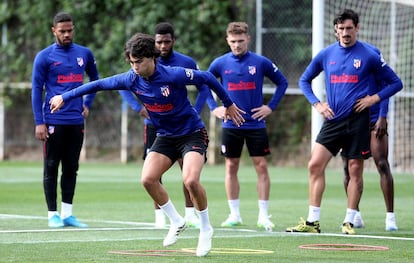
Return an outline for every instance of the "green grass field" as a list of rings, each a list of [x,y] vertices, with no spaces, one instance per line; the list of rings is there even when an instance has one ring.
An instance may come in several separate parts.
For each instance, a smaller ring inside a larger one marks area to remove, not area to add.
[[[366,172],[364,177],[365,187],[360,207],[367,228],[357,230],[357,234],[353,236],[341,235],[339,227],[345,217],[346,199],[343,189],[341,171],[331,169],[327,171],[327,185],[322,205],[321,222],[322,234],[301,234],[285,233],[283,229],[297,224],[300,217],[306,218],[308,209],[308,179],[306,169],[269,167],[272,183],[269,212],[276,227],[272,234],[256,228],[258,210],[256,188],[256,175],[252,166],[242,166],[240,170],[241,194],[241,210],[244,226],[232,229],[221,228],[220,223],[225,220],[229,212],[224,189],[224,166],[204,166],[202,181],[207,191],[210,217],[215,231],[212,252],[206,258],[196,258],[194,254],[199,230],[190,229],[184,232],[174,246],[166,248],[162,247],[162,241],[168,230],[153,229],[154,212],[151,200],[140,184],[140,174],[141,164],[133,163],[125,165],[110,163],[81,163],[74,203],[74,215],[89,225],[88,229],[65,228],[61,229],[48,229],[47,224],[47,211],[42,188],[42,163],[0,162],[0,262],[193,262],[414,262],[414,194],[414,175],[395,174],[395,209],[399,232],[385,232],[385,207],[379,184],[379,175],[375,172]],[[184,204],[179,169],[175,165],[164,177],[164,184],[178,210],[183,214]],[[386,247],[388,250],[344,250],[344,244]],[[302,249],[300,245],[318,245],[332,245],[336,250]]]

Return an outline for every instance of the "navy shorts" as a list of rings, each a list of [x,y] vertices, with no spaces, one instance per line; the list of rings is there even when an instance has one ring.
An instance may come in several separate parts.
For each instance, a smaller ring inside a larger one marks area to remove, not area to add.
[[[144,144],[143,159],[144,161],[151,148],[156,138],[156,128],[151,124],[145,124],[144,127]]]
[[[223,128],[222,133],[222,139],[221,154],[226,157],[233,158],[240,158],[245,141],[250,157],[257,156],[265,156],[270,154],[269,142],[267,133],[266,128],[254,129],[241,129]]]
[[[360,113],[353,113],[345,119],[335,122],[329,122],[325,121],[316,139],[316,142],[325,146],[332,154],[334,157],[341,149],[341,155],[349,159],[367,159],[371,157],[370,144],[370,119],[369,110],[365,110]]]
[[[206,153],[209,141],[207,132],[205,128],[204,128],[192,133],[181,136],[157,136],[149,152],[155,152],[160,153],[167,156],[174,163],[178,159],[183,158],[186,153],[194,151],[199,153],[205,157],[205,161],[207,160]]]

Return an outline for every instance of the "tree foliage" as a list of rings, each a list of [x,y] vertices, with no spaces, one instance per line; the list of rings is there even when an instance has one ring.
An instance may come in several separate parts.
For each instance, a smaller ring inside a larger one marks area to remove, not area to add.
[[[84,0],[62,1],[53,0],[47,1],[19,0],[5,0],[0,5],[0,22],[3,26],[3,34],[7,36],[7,42],[0,47],[3,58],[2,71],[4,75],[3,81],[23,82],[30,81],[31,76],[32,62],[37,52],[51,44],[54,40],[51,30],[53,16],[59,11],[69,12],[74,18],[75,30],[75,42],[89,47],[94,53],[98,63],[98,68],[101,76],[106,76],[121,72],[128,68],[123,57],[123,48],[127,39],[136,32],[141,32],[152,34],[156,23],[166,21],[173,23],[176,29],[178,40],[176,46],[177,50],[192,56],[197,60],[201,68],[206,68],[213,58],[227,50],[224,40],[224,34],[227,23],[235,19],[245,19],[246,10],[242,8],[242,1],[238,0],[229,1],[201,0],[161,1],[135,0]]]

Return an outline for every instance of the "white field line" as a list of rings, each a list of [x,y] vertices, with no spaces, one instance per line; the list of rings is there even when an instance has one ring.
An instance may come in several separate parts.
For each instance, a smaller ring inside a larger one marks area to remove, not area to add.
[[[230,228],[215,228],[214,238],[240,238],[240,236],[233,233],[239,233],[246,237],[293,236],[326,236],[348,238],[361,238],[376,239],[397,240],[414,241],[414,238],[387,236],[357,235],[347,235],[332,233],[322,233],[318,234],[306,233],[269,232],[249,229]],[[23,233],[36,233],[59,232],[99,231],[151,230],[168,230],[155,228],[153,223],[143,222],[118,221],[110,220],[87,220],[87,222],[92,222],[114,224],[126,225],[135,227],[120,227],[84,228],[68,228],[48,229],[6,230],[0,230],[0,234]],[[31,240],[15,242],[9,241],[0,241],[0,244],[7,244],[22,243],[26,244],[72,242],[84,242],[93,241],[97,242],[116,241],[156,240],[161,239],[163,237],[147,236],[143,237],[137,236],[138,237],[124,238],[101,238],[90,240],[85,239],[79,240],[75,239],[69,240]],[[0,220],[5,219],[39,219],[46,220],[46,217],[36,216],[15,215],[5,214],[0,214]],[[180,239],[198,238],[198,231],[186,231],[186,235],[180,236]],[[195,233],[189,237],[188,233]],[[227,234],[231,232],[234,234]]]

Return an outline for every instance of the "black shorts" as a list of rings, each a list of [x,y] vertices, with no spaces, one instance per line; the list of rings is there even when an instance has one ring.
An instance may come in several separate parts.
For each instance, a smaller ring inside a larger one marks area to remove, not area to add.
[[[199,153],[205,156],[205,161],[207,160],[206,153],[209,141],[206,129],[204,128],[192,133],[187,135],[179,136],[157,136],[149,152],[157,152],[167,156],[174,163],[178,159],[183,158],[186,153],[194,151]]]
[[[245,141],[250,156],[265,156],[270,154],[269,142],[267,132],[265,128],[255,129],[239,129],[223,128],[222,133],[222,137],[221,154],[226,157],[233,158],[240,158]]]
[[[367,159],[371,157],[370,146],[370,121],[369,110],[365,110],[360,113],[353,113],[348,117],[337,122],[324,122],[322,127],[315,141],[325,146],[334,156],[341,150],[341,155],[349,159]]]
[[[144,127],[144,144],[143,155],[143,159],[144,161],[151,148],[156,138],[156,128],[151,124],[145,124]]]

